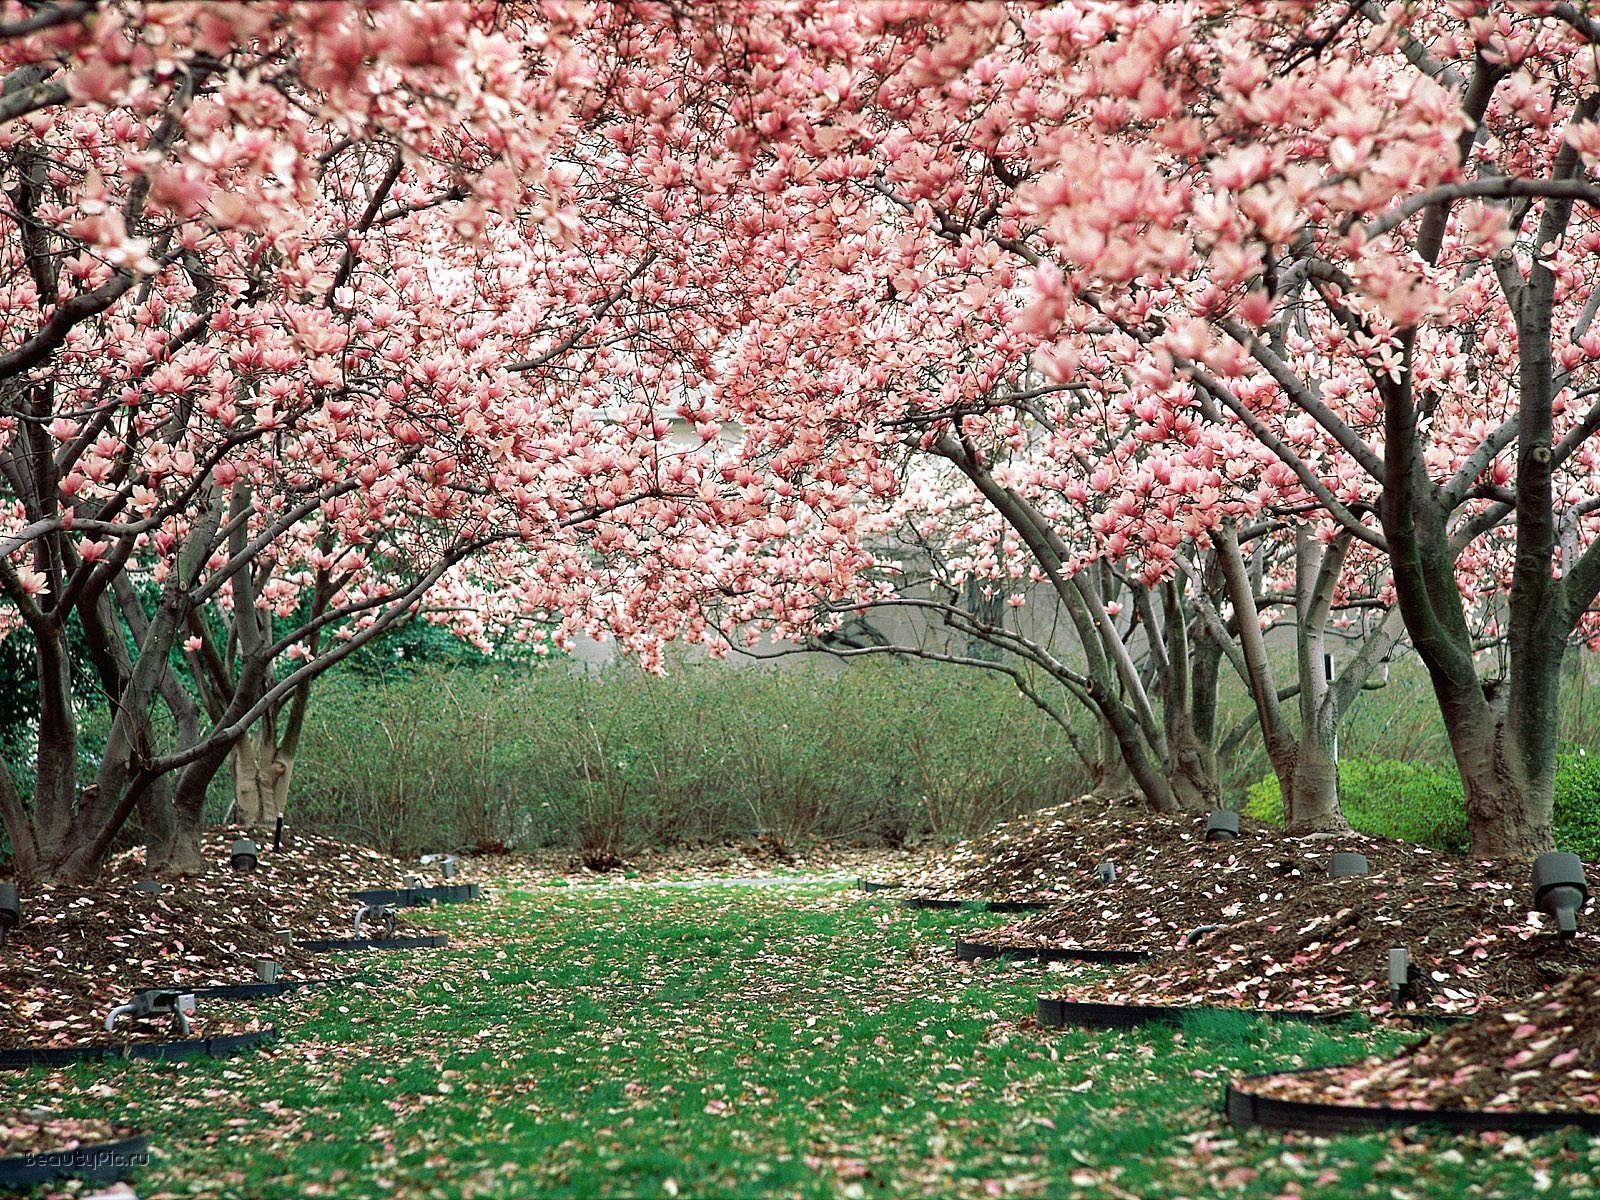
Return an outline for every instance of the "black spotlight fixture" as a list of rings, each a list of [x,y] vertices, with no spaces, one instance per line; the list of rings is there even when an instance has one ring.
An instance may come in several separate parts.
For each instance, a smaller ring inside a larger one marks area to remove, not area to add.
[[[1204,838],[1205,842],[1226,841],[1238,838],[1240,830],[1240,821],[1238,812],[1223,810],[1212,811],[1208,816]]]
[[[1588,900],[1588,890],[1582,864],[1577,855],[1564,852],[1549,852],[1539,856],[1533,864],[1532,885],[1535,906],[1555,920],[1559,936],[1566,941],[1577,934],[1577,916]]]
[[[140,895],[150,895],[159,896],[162,890],[159,881],[152,879],[139,879],[132,886],[133,892]]]
[[[1369,870],[1368,860],[1363,854],[1352,852],[1336,852],[1330,859],[1328,870],[1328,878],[1335,879],[1368,874]]]
[[[1117,874],[1117,869],[1115,863],[1109,859],[1099,863],[1095,869],[1096,878],[1102,884],[1109,884],[1115,881]]]
[[[235,872],[248,873],[256,870],[259,859],[259,846],[250,838],[240,838],[233,842],[230,853],[230,865]]]
[[[0,883],[0,945],[3,945],[8,931],[17,927],[21,922],[21,912],[19,895],[17,886],[13,883]]]

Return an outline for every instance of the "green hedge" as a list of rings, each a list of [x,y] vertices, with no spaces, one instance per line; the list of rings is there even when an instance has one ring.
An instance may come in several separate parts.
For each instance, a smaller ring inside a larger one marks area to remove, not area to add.
[[[446,847],[573,847],[598,861],[644,845],[721,840],[768,833],[792,844],[814,837],[885,839],[967,836],[1001,819],[1077,793],[1084,785],[1065,737],[1002,678],[962,668],[876,660],[844,669],[734,669],[713,664],[679,665],[664,679],[624,665],[591,675],[560,668],[420,670],[383,680],[347,676],[318,685],[311,707],[290,801],[291,821],[407,851]]]
[[[1347,759],[1339,764],[1341,806],[1352,827],[1359,831],[1463,853],[1469,848],[1461,782],[1454,768],[1383,759]],[[1555,780],[1554,833],[1557,846],[1592,862],[1600,858],[1600,758],[1580,752],[1559,755]],[[1248,789],[1245,812],[1254,818],[1281,824],[1283,811],[1276,775],[1269,774]]]

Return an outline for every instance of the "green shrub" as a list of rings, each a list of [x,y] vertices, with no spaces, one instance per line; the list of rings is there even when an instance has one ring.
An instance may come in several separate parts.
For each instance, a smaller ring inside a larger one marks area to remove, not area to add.
[[[1340,797],[1344,814],[1355,830],[1461,853],[1467,852],[1469,843],[1461,783],[1454,768],[1383,759],[1348,759],[1339,763]],[[1554,837],[1558,848],[1575,853],[1589,862],[1600,858],[1600,759],[1582,752],[1559,755],[1554,785]],[[1279,824],[1284,818],[1277,778],[1271,773],[1248,789],[1245,813],[1257,819]]]
[[[1600,859],[1600,758],[1581,751],[1558,756],[1554,788],[1554,836],[1558,847],[1576,854],[1589,863]]]
[[[639,846],[724,840],[765,833],[792,844],[816,837],[901,840],[971,835],[997,821],[1083,790],[1066,737],[1001,678],[959,668],[874,660],[841,670],[806,666],[778,671],[684,663],[659,679],[622,664],[591,675],[559,668],[419,670],[375,676],[346,675],[319,683],[311,705],[290,802],[290,818],[298,824],[406,851],[448,847],[570,847],[601,863]]]
[[[1459,852],[1467,849],[1466,823],[1459,780],[1454,769],[1386,759],[1344,759],[1339,764],[1340,797],[1342,809],[1353,828],[1366,833]],[[1270,774],[1249,788],[1245,812],[1258,819],[1279,824],[1284,818],[1277,777]]]

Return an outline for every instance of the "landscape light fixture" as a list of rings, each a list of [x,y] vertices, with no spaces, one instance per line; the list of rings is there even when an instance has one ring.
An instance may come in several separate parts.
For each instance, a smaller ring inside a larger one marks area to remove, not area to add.
[[[21,922],[21,911],[18,889],[15,883],[0,883],[0,946],[3,946],[8,931],[17,927]]]
[[[354,923],[354,937],[361,938],[363,919],[369,918],[382,927],[382,937],[390,938],[394,937],[396,921],[394,906],[390,904],[368,904],[362,903],[356,912]]]
[[[1588,900],[1588,891],[1582,864],[1577,855],[1564,852],[1549,852],[1539,856],[1533,864],[1532,885],[1535,906],[1555,920],[1559,937],[1568,941],[1577,935],[1576,917]]]
[[[1238,838],[1240,830],[1240,818],[1237,812],[1222,810],[1212,811],[1208,816],[1204,838],[1205,842],[1226,841]]]
[[[189,1017],[195,1013],[195,998],[193,994],[171,989],[149,989],[135,994],[129,1002],[113,1007],[105,1018],[104,1029],[108,1032],[112,1031],[118,1018],[124,1016],[134,1019],[161,1014],[172,1014],[174,1031],[186,1037],[190,1031]]]
[[[233,842],[230,853],[230,864],[235,872],[248,873],[255,871],[259,860],[259,846],[250,838],[241,838]]]
[[[280,815],[276,818],[274,830],[273,847],[274,852],[281,852],[287,843],[286,824],[284,817]]]
[[[1095,869],[1095,876],[1101,884],[1109,884],[1115,881],[1117,874],[1116,864],[1110,860],[1106,860],[1099,863]]]
[[[412,889],[418,889],[426,886],[424,878],[420,875],[414,872],[408,872],[405,877],[405,887]]]
[[[1408,950],[1402,946],[1387,950],[1387,964],[1390,1006],[1399,1007],[1404,992],[1412,982],[1413,972]]]
[[[453,855],[440,853],[441,854],[427,854],[420,857],[419,862],[425,866],[438,863],[442,878],[449,879],[455,876],[458,859]]]
[[[277,982],[281,967],[277,960],[269,956],[257,956],[254,961],[255,974],[259,982],[270,984]]]
[[[1352,852],[1336,852],[1330,859],[1328,870],[1328,878],[1335,879],[1368,874],[1369,870],[1368,860],[1363,854]]]
[[[146,895],[159,895],[162,887],[158,881],[151,879],[142,879],[134,882],[132,890],[137,894]]]
[[[286,928],[275,928],[273,931],[275,939],[286,946],[292,946],[294,943],[294,935],[292,929]]]

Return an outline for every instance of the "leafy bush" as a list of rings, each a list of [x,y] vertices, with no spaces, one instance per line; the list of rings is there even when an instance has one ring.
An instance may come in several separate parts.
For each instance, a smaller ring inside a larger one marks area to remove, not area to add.
[[[1454,768],[1383,759],[1348,759],[1339,764],[1341,806],[1352,827],[1360,831],[1456,852],[1466,852],[1469,844],[1461,783]],[[1554,836],[1557,846],[1592,862],[1600,858],[1600,759],[1580,752],[1559,755],[1554,785]],[[1283,812],[1277,777],[1270,774],[1249,788],[1245,811],[1254,818],[1281,824]]]
[[[1075,793],[1084,787],[1065,737],[1002,679],[964,669],[882,661],[835,669],[803,667],[774,671],[688,663],[657,679],[622,664],[595,674],[545,668],[421,670],[337,677],[319,684],[312,701],[290,802],[291,821],[407,851],[442,847],[569,846],[598,864],[640,846],[767,835],[790,844],[821,836],[889,840],[970,835],[1002,819]]]
[[[1352,827],[1363,832],[1459,852],[1467,850],[1466,822],[1459,779],[1454,769],[1387,759],[1345,759],[1339,763],[1340,799],[1343,810]],[[1284,818],[1277,776],[1269,774],[1249,789],[1245,811],[1252,817],[1277,824]]]
[[[1554,835],[1558,847],[1577,854],[1589,863],[1600,859],[1600,758],[1581,751],[1559,756],[1554,785]]]

